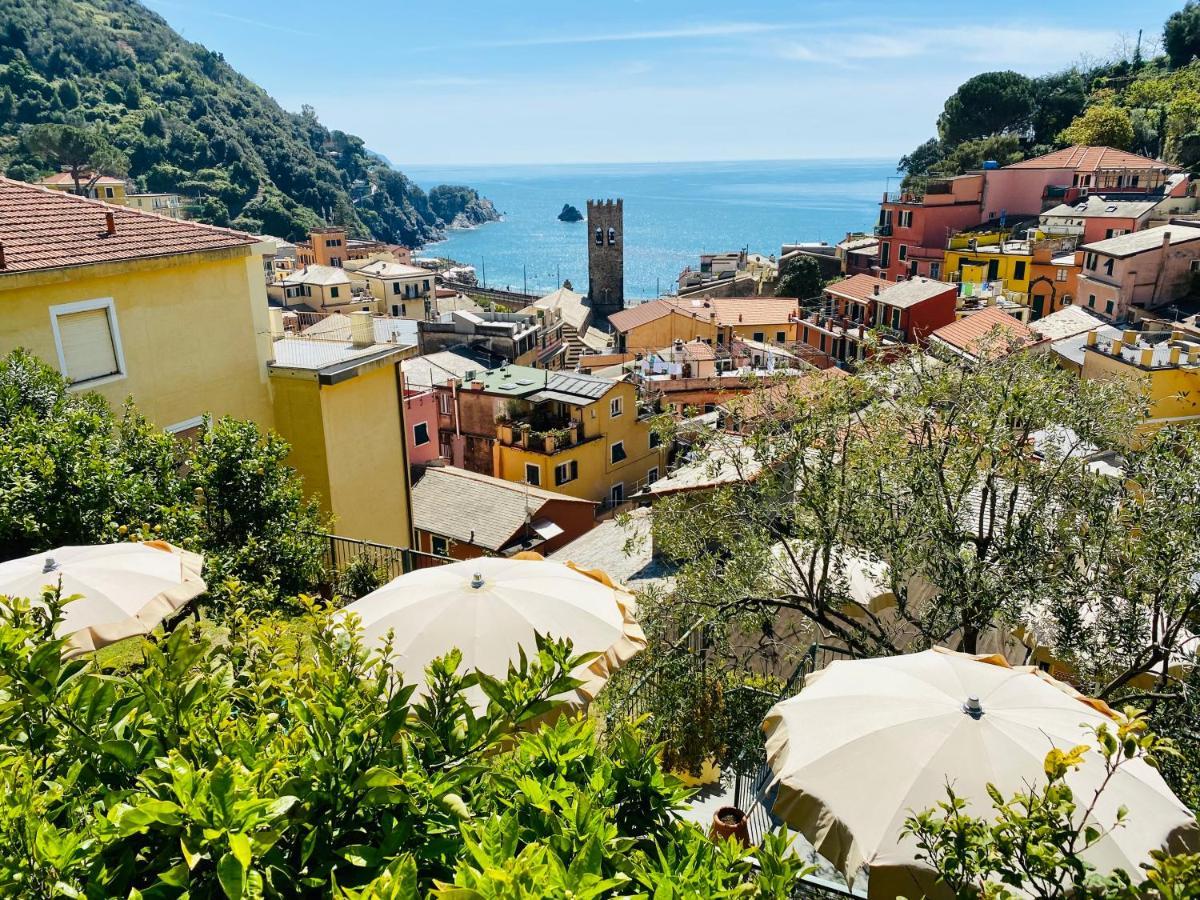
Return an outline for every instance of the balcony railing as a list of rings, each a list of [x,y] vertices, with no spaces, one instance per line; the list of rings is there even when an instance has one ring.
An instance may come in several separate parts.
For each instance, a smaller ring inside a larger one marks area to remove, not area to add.
[[[886,224],[876,225],[874,228],[874,235],[878,237],[884,237],[891,236],[893,231],[893,226],[890,222]]]
[[[319,536],[324,539],[323,560],[326,588],[332,590],[339,577],[351,564],[364,557],[369,560],[372,567],[385,571],[389,580],[416,570],[447,564],[456,561],[450,558],[415,550],[323,533]]]
[[[530,421],[502,421],[497,423],[497,436],[502,445],[518,447],[538,453],[552,454],[584,442],[584,426],[581,421],[563,420],[559,423],[543,422],[536,425]]]

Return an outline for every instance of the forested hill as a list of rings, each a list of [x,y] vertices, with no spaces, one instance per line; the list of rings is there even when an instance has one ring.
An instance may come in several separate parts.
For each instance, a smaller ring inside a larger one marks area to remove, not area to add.
[[[1106,62],[1083,62],[1062,71],[1033,78],[1011,71],[984,72],[966,81],[947,99],[936,123],[936,134],[901,160],[898,169],[906,174],[904,189],[920,189],[926,178],[952,176],[981,166],[986,159],[1008,164],[1071,144],[1106,145],[1162,159],[1200,172],[1200,3],[1191,0],[1165,21],[1160,41],[1150,35],[1116,53]],[[1149,52],[1161,44],[1162,54]]]
[[[359,137],[323,127],[309,107],[297,114],[286,111],[262,89],[229,66],[220,54],[183,39],[159,16],[133,0],[0,0],[0,169],[10,176],[31,181],[56,169],[55,159],[30,136],[48,122],[82,126],[89,140],[100,144],[106,165],[130,176],[143,191],[178,191],[196,199],[199,220],[296,239],[326,221],[346,225],[353,234],[414,246],[438,236],[454,219],[470,224],[496,216],[489,203],[468,187],[442,187],[428,194],[365,148]]]

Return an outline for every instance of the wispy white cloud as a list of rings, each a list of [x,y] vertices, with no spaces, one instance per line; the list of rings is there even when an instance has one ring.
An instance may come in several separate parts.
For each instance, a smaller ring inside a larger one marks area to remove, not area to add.
[[[152,7],[164,7],[169,9],[186,10],[193,13],[198,12],[209,17],[218,18],[262,29],[309,38],[318,38],[322,36],[314,32],[298,29],[286,24],[282,23],[251,18],[206,8],[202,5],[195,6],[172,2],[168,0],[148,0],[148,4]]]
[[[838,65],[872,61],[917,58],[933,63],[939,59],[947,61],[967,61],[979,69],[1009,66],[1035,65],[1046,69],[1071,61],[1081,47],[1108,47],[1116,36],[1113,32],[1097,29],[1055,28],[1042,25],[989,27],[970,25],[942,27],[920,27],[906,25],[876,32],[865,29],[850,31],[815,29],[816,37],[809,35],[802,41],[786,40],[775,43],[775,55],[784,60]]]
[[[733,37],[761,34],[779,30],[779,24],[757,22],[727,22],[719,23],[688,25],[653,29],[600,33],[552,34],[469,42],[463,46],[494,48],[573,45]]]

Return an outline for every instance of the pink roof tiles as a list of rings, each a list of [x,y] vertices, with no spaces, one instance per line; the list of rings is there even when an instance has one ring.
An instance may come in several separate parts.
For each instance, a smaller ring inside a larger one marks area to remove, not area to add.
[[[1051,153],[1015,163],[1004,168],[1011,169],[1073,169],[1077,171],[1092,172],[1105,169],[1165,169],[1176,171],[1178,167],[1129,152],[1102,146],[1075,145]]]
[[[258,239],[245,233],[156,215],[0,177],[0,244],[3,248],[4,265],[0,270],[0,278],[7,274],[161,257],[254,245]],[[113,229],[109,234],[108,218],[111,214]]]

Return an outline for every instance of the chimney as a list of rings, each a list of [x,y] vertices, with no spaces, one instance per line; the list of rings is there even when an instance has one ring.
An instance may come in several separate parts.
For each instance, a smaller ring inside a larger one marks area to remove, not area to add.
[[[1193,365],[1200,362],[1200,347],[1190,347],[1188,350],[1188,363]]]
[[[1110,348],[1111,355],[1120,357],[1123,346],[1123,342],[1121,338],[1114,338],[1111,343]]]
[[[1175,366],[1179,365],[1181,361],[1181,348],[1177,346],[1170,347],[1169,360],[1170,365]]]
[[[1144,367],[1149,368],[1153,367],[1154,350],[1152,347],[1148,347],[1141,350],[1139,357],[1139,364]]]
[[[373,317],[370,312],[360,310],[350,313],[351,323],[351,337],[353,345],[360,348],[370,346],[375,343]]]
[[[1097,330],[1092,330],[1087,333],[1087,338],[1086,342],[1088,346],[1095,346],[1098,341],[1099,334]]]
[[[110,211],[105,213],[106,232],[106,236],[112,236],[116,234],[116,226],[114,213]]]
[[[1171,234],[1170,230],[1165,230],[1163,234],[1162,248],[1164,252],[1170,247]]]
[[[1134,345],[1138,339],[1138,331],[1131,329],[1125,329],[1122,335],[1122,339],[1125,344]]]
[[[873,295],[877,297],[880,293],[880,286],[877,282],[873,287]]]
[[[276,307],[269,307],[268,311],[269,315],[270,332],[272,339],[279,339],[283,337],[285,333],[282,308]]]

